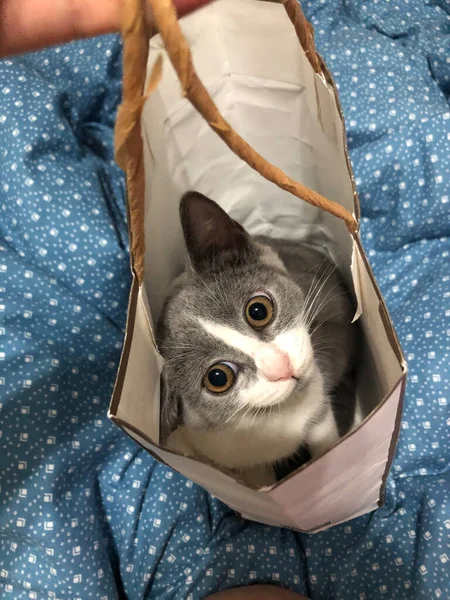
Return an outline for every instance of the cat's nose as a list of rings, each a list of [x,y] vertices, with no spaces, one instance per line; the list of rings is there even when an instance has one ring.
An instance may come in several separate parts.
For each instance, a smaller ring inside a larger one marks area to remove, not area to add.
[[[255,363],[257,367],[269,381],[281,381],[291,379],[294,374],[292,366],[288,355],[274,346],[266,345],[255,354]]]

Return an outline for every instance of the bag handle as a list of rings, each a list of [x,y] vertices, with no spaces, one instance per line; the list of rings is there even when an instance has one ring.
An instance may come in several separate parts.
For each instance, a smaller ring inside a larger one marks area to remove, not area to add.
[[[141,133],[141,115],[146,98],[144,91],[147,67],[149,43],[151,32],[147,19],[146,0],[122,0],[121,32],[123,40],[123,79],[122,102],[118,109],[115,128],[115,159],[126,175],[128,225],[130,245],[131,267],[139,283],[143,283],[144,273],[145,240],[144,223],[145,201],[145,175],[143,157],[143,139]]]
[[[294,26],[297,36],[304,51],[313,69],[316,73],[320,73],[320,66],[315,47],[314,36],[314,31],[312,25],[307,21],[300,4],[298,0],[276,0],[282,3],[290,19]]]
[[[126,173],[127,180],[132,266],[140,284],[144,277],[144,200],[145,184],[143,160],[143,144],[140,132],[140,118],[144,102],[153,89],[157,86],[161,76],[161,61],[156,61],[149,82],[149,86],[143,95],[150,33],[145,18],[145,0],[124,0],[124,11],[122,23],[122,33],[124,40],[124,68],[123,101],[118,113],[116,128],[116,160]],[[194,69],[191,52],[181,30],[172,0],[148,0],[155,25],[160,34],[171,62],[179,78],[183,93],[216,133],[236,155],[265,178],[299,198],[343,220],[352,236],[357,230],[357,223],[353,215],[338,203],[330,200],[289,177],[280,169],[268,162],[245,141],[224,119]],[[315,50],[312,29],[296,0],[280,0],[294,25],[301,44],[315,72],[319,72],[319,62]]]

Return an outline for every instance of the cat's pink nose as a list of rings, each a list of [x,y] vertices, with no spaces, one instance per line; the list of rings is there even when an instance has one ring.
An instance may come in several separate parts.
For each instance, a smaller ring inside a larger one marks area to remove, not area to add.
[[[287,380],[293,377],[294,373],[290,361],[289,356],[285,353],[273,346],[266,345],[258,351],[255,356],[255,363],[257,367],[269,381],[278,381]]]

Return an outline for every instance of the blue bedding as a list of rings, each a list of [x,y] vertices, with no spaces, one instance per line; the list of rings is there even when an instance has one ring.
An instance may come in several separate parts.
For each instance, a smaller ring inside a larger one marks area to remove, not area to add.
[[[106,411],[122,346],[129,281],[124,179],[113,161],[113,124],[121,90],[121,47],[116,37],[105,37],[0,62],[0,484],[0,598],[23,599],[201,599],[214,590],[261,582],[280,584],[320,600],[358,600],[414,598],[450,599],[450,268],[450,170],[450,6],[442,0],[396,0],[380,2],[313,0],[304,7],[316,30],[316,42],[338,84],[346,120],[349,147],[361,200],[363,241],[398,332],[410,369],[399,447],[388,483],[385,508],[313,537],[241,521],[230,510],[189,481],[156,462],[107,421]]]

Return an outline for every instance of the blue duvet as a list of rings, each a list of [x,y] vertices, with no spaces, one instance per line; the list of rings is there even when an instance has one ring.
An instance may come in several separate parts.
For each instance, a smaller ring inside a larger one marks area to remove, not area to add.
[[[106,413],[120,353],[130,283],[124,181],[113,161],[113,126],[121,85],[121,46],[115,37],[105,37],[0,62],[0,598],[15,600],[201,599],[213,591],[250,583],[274,583],[302,592],[317,600],[450,599],[450,238],[450,7],[444,0],[384,0],[379,2],[315,0],[303,5],[315,28],[317,45],[339,85],[347,127],[349,147],[361,200],[364,245],[382,289],[406,355],[410,370],[399,446],[389,481],[385,508],[314,537],[240,521],[229,509],[181,476],[158,464],[106,420]]]

